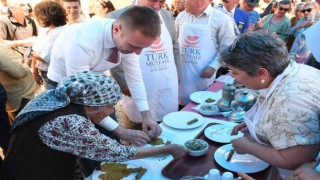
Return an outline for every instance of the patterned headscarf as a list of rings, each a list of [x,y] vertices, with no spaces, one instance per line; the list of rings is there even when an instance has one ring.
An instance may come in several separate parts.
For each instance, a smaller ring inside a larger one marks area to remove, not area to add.
[[[12,126],[12,130],[18,126],[20,126],[29,121],[35,120],[36,118],[48,113],[67,106],[71,102],[77,104],[89,106],[101,106],[113,104],[117,103],[121,97],[121,93],[119,85],[117,84],[115,80],[101,73],[93,72],[87,72],[78,73],[72,76],[66,78],[60,82],[55,90],[49,90],[42,93],[37,96],[28,103],[17,116]]]

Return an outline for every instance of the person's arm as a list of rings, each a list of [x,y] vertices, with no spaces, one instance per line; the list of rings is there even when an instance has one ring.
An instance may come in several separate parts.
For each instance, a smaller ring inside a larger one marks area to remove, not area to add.
[[[179,157],[186,154],[188,151],[180,145],[170,145],[166,147],[156,148],[134,148],[136,147],[122,145],[110,138],[100,133],[89,120],[81,116],[75,115],[70,115],[66,116],[62,116],[58,117],[53,120],[46,123],[39,129],[38,133],[41,141],[49,147],[56,150],[74,154],[74,155],[99,161],[123,161],[163,154],[171,154],[175,157]]]
[[[212,26],[216,26],[217,27],[212,27],[212,39],[213,43],[216,43],[216,50],[219,51],[226,46],[227,46],[233,43],[236,38],[234,32],[232,19],[228,16],[224,14],[223,15],[224,18],[219,20],[219,22],[211,22]],[[218,70],[221,66],[218,60],[218,57],[216,56],[209,65],[202,73],[200,76],[202,77],[209,78],[214,74],[216,70]]]
[[[36,64],[37,60],[34,58],[33,57],[31,63],[32,75],[35,81],[38,85],[43,85],[43,80],[39,74],[37,67],[36,69]]]
[[[130,90],[131,95],[137,106],[142,116],[142,130],[149,135],[151,139],[156,137],[160,135],[161,133],[161,128],[157,122],[153,120],[151,114],[149,110],[149,107],[145,90],[145,86],[143,81],[142,74],[140,67],[139,56],[133,53],[131,54],[121,54],[121,58],[124,72],[127,84]]]
[[[247,137],[242,137],[231,141],[233,147],[236,152],[240,154],[244,154],[246,153],[251,154],[264,161],[274,166],[286,169],[294,169],[298,167],[303,163],[312,161],[315,156],[317,155],[319,146],[318,144],[312,145],[300,145],[278,150],[272,147],[259,144],[253,141],[250,137],[246,136]]]
[[[105,118],[100,122],[97,124],[104,128],[113,133],[121,139],[125,141],[129,142],[135,145],[140,146],[145,144],[149,141],[151,140],[147,134],[141,131],[136,130],[126,129],[124,128],[115,121],[110,117],[109,116]]]
[[[20,56],[16,55],[14,51],[10,48],[5,46],[6,45],[1,45],[0,51],[1,57],[0,65],[1,71],[5,72],[6,73],[13,78],[19,79],[28,75],[28,71],[30,71],[30,70],[26,65],[22,63],[23,59]]]

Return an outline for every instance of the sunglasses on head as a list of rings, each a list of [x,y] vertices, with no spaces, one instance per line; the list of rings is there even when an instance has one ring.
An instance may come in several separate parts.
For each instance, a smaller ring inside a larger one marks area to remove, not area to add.
[[[312,8],[307,8],[309,9],[305,9],[301,10],[302,13],[309,12],[313,11],[312,10]]]
[[[286,8],[279,7],[280,12],[281,11],[284,11],[286,12],[290,9]]]

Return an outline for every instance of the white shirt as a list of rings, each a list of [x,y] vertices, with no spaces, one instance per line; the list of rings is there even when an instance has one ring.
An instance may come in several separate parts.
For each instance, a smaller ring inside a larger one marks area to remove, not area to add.
[[[104,72],[114,67],[120,63],[120,61],[116,64],[105,61],[111,53],[111,48],[116,47],[112,37],[112,25],[115,20],[111,19],[105,19],[103,20],[99,20],[76,24],[66,27],[65,29],[56,40],[52,49],[51,60],[47,75],[49,79],[59,83],[64,77],[72,75],[78,72],[89,71],[100,72]],[[149,109],[140,67],[139,58],[136,54],[120,54],[120,59],[123,63],[125,77],[131,89],[133,89],[131,93],[139,110],[140,111],[150,110]]]
[[[40,56],[46,63],[40,62],[42,61],[37,61],[37,66],[36,64],[37,69],[39,69],[43,71],[47,71],[48,69],[49,64],[50,60],[51,52],[53,44],[58,36],[62,31],[64,27],[65,26],[59,26],[49,31],[49,29],[47,28],[40,28],[39,31],[37,38],[34,44],[32,49],[40,55]]]
[[[192,23],[197,24],[208,24],[208,20],[211,12],[212,13],[213,13],[210,24],[211,28],[211,39],[215,47],[218,51],[225,46],[232,44],[236,37],[234,33],[232,20],[229,16],[218,10],[211,7],[213,6],[209,5],[208,6],[198,17],[184,11],[180,13],[179,14],[175,21],[178,33],[181,26],[184,22]],[[212,61],[209,66],[217,70],[221,67],[220,62],[219,64],[218,60],[216,56]]]

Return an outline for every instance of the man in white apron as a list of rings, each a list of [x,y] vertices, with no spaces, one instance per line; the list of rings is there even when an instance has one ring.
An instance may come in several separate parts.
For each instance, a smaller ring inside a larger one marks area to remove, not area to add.
[[[179,40],[181,55],[181,78],[179,86],[179,95],[180,105],[185,105],[190,102],[189,97],[191,93],[198,91],[202,91],[208,88],[210,84],[212,84],[215,78],[216,71],[221,67],[217,59],[217,54],[221,47],[232,44],[232,43],[236,37],[233,31],[233,26],[231,18],[218,10],[212,8],[212,7],[208,0],[186,0],[185,3],[186,11],[180,13],[176,19],[176,24],[179,36]]]
[[[161,122],[165,115],[171,112],[178,111],[178,71],[180,64],[179,46],[178,45],[174,25],[173,17],[169,11],[163,9],[163,0],[154,1],[148,0],[137,0],[134,5],[142,6],[146,6],[151,8],[158,12],[162,22],[161,27],[161,35],[150,47],[144,48],[139,58],[140,65],[145,86],[150,110],[153,121]],[[112,69],[111,73],[120,85],[122,89],[123,93],[124,125],[127,128],[137,129],[141,128],[142,117],[138,111],[136,104],[136,100],[131,97],[130,92],[127,88],[126,82],[123,76],[123,71],[120,66]],[[116,18],[130,6],[124,8],[109,14],[109,18]]]

